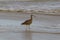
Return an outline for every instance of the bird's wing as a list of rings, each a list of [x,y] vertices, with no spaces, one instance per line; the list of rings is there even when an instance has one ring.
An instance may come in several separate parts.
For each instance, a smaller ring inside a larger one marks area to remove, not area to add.
[[[30,24],[31,23],[31,19],[27,20],[26,21],[22,23],[22,25],[25,24]]]
[[[23,23],[27,23],[31,20],[27,20]]]

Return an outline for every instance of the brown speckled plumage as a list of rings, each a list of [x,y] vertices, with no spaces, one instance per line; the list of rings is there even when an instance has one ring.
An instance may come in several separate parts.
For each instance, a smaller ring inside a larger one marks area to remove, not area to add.
[[[31,18],[22,23],[22,25],[30,25],[32,22],[32,16],[34,15],[31,15]]]
[[[22,23],[21,25],[29,25],[29,30],[30,28],[31,23],[32,25],[32,16],[34,15],[31,15],[31,18]]]

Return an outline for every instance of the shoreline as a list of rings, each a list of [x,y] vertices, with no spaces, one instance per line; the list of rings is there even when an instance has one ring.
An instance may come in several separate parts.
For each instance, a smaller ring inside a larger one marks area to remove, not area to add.
[[[40,11],[30,10],[26,11],[28,10],[0,10],[0,12],[11,12],[15,13],[13,12],[19,13],[23,13],[24,15],[24,13],[28,14],[32,14],[30,13],[35,14],[45,15],[52,16],[60,16],[60,14],[53,11],[54,12],[48,12]]]

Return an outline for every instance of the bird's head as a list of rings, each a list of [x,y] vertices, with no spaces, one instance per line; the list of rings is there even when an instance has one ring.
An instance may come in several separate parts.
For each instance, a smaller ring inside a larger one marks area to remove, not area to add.
[[[31,16],[37,17],[36,16],[31,14]]]

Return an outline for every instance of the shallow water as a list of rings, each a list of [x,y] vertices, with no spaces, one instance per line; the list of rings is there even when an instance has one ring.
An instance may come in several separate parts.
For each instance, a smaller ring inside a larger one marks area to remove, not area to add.
[[[36,14],[32,14],[36,16],[37,17],[33,17],[33,21],[30,27],[32,28],[29,30],[35,31],[42,32],[40,31],[45,32],[60,32],[60,16],[52,16],[44,15]],[[5,28],[9,30],[15,30],[17,27],[17,30],[25,30],[27,28],[25,26],[21,25],[21,23],[28,19],[29,19],[31,14],[25,14],[27,13],[23,14],[24,13],[20,14],[22,13],[9,12],[0,12],[0,26],[1,28]],[[37,31],[37,29],[38,29],[38,30]]]
[[[60,40],[60,21],[59,23],[60,19],[60,16],[50,16],[46,15],[34,14],[32,14],[36,16],[37,17],[33,17],[33,22],[30,27],[30,31],[26,31],[26,27],[20,24],[23,22],[28,19],[29,19],[31,14],[27,14],[25,13],[24,15],[24,13],[10,12],[0,12],[0,40],[21,40],[19,39],[24,40]]]

